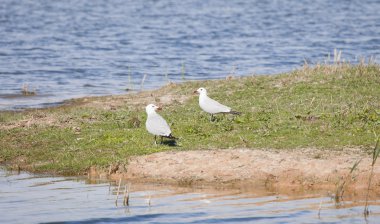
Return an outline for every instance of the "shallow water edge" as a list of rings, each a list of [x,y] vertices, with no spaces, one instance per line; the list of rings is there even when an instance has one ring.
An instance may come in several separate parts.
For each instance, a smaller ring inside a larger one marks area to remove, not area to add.
[[[359,223],[364,221],[375,224],[380,214],[380,206],[377,200],[370,200],[370,215],[365,218],[362,213],[364,200],[348,193],[342,201],[335,201],[328,191],[297,191],[286,193],[279,192],[274,189],[260,188],[256,186],[248,185],[237,188],[229,188],[221,186],[198,185],[194,186],[183,186],[122,180],[121,182],[95,178],[91,179],[79,177],[66,177],[30,174],[23,172],[17,173],[0,170],[0,188],[1,194],[0,207],[3,213],[0,219],[1,223],[109,223],[142,222],[170,223],[174,222],[189,223],[236,223],[240,222],[271,223],[290,223],[299,222],[318,223],[322,222]],[[128,204],[124,203],[126,188],[128,193]]]

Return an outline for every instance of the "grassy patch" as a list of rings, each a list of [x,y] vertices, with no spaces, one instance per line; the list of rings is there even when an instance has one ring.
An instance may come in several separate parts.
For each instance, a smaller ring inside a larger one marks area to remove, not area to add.
[[[53,108],[20,112],[0,112],[0,157],[2,161],[24,164],[32,171],[51,171],[66,174],[84,173],[90,166],[106,167],[111,164],[118,163],[125,164],[130,156],[172,150],[220,149],[231,148],[272,148],[283,149],[313,147],[336,150],[346,147],[371,147],[380,132],[380,67],[376,65],[357,65],[342,64],[338,65],[318,65],[314,67],[305,67],[289,73],[271,76],[258,76],[241,78],[230,80],[218,80],[199,82],[186,82],[182,84],[166,86],[156,91],[131,95],[126,98],[98,97],[76,100],[70,105]],[[175,136],[179,137],[178,146],[170,147],[165,145],[153,146],[153,138],[145,129],[145,109],[146,101],[165,105],[161,114],[169,123]],[[211,97],[243,113],[239,116],[225,115],[217,115],[216,122],[209,122],[209,116],[198,107],[198,97],[191,93],[201,86],[207,89]],[[186,96],[183,101],[172,99],[166,102],[162,99],[181,97]],[[115,101],[115,107],[101,107]]]

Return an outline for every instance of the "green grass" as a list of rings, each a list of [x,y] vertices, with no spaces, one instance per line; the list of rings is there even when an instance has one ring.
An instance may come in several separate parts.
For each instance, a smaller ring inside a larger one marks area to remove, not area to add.
[[[339,65],[318,65],[314,67],[304,67],[289,73],[270,76],[258,76],[229,80],[217,80],[201,82],[186,82],[182,84],[167,86],[152,93],[158,98],[165,94],[182,95],[190,96],[184,103],[175,102],[165,106],[161,114],[168,122],[172,129],[173,135],[179,137],[178,146],[172,147],[165,145],[153,146],[153,138],[145,129],[146,114],[143,106],[133,106],[128,101],[113,110],[108,110],[97,107],[84,107],[81,100],[74,101],[73,105],[46,109],[21,112],[0,112],[0,157],[3,162],[18,163],[33,171],[46,171],[64,174],[79,174],[85,172],[90,166],[106,167],[114,163],[126,164],[129,156],[146,154],[168,150],[183,150],[243,148],[262,148],[291,149],[310,147],[333,150],[339,150],[345,147],[354,147],[371,148],[380,133],[380,66],[373,64],[361,64],[357,65],[341,64]],[[217,115],[216,122],[209,122],[209,116],[198,107],[198,97],[191,93],[201,86],[207,89],[211,97],[241,112],[241,116]],[[52,117],[56,120],[53,124],[33,123],[27,127],[17,126],[13,128],[3,128],[7,125],[31,118]],[[95,99],[106,101],[106,97]]]

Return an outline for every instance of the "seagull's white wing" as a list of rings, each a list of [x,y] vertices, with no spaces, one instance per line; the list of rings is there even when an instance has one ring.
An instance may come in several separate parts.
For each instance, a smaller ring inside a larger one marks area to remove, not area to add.
[[[212,99],[207,96],[204,97],[204,98],[200,100],[200,107],[205,111],[212,114],[221,113],[227,113],[231,111],[231,108],[224,105]]]
[[[149,116],[148,117],[146,123],[146,127],[149,132],[154,135],[165,136],[169,136],[171,133],[170,127],[169,126],[165,120],[160,115],[156,114]]]

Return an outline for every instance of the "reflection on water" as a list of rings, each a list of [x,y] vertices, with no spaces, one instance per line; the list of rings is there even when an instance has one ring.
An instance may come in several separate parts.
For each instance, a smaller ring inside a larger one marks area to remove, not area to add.
[[[42,223],[55,222],[78,223],[153,222],[158,223],[233,223],[244,222],[267,223],[318,223],[322,222],[335,223],[363,223],[365,220],[363,216],[363,201],[345,201],[338,205],[324,193],[306,193],[289,196],[247,188],[241,189],[227,189],[219,190],[209,187],[178,187],[153,184],[130,183],[130,207],[123,206],[122,199],[124,190],[122,185],[117,207],[115,203],[117,186],[104,181],[89,180],[77,178],[55,177],[40,175],[33,175],[26,173],[16,174],[0,170],[0,223]],[[380,202],[371,202],[370,209],[372,213],[367,219],[367,223],[376,223],[380,216]],[[320,215],[317,214],[321,205]]]
[[[142,78],[146,73],[145,88],[156,88],[166,83],[168,79],[172,81],[180,81],[184,79],[208,79],[223,78],[232,73],[236,75],[269,74],[292,70],[303,64],[305,60],[310,64],[324,61],[334,48],[342,50],[342,58],[356,63],[360,57],[375,56],[375,60],[379,63],[380,46],[380,2],[375,0],[343,0],[263,1],[259,0],[251,1],[190,0],[186,1],[165,0],[161,1],[153,0],[136,1],[128,0],[95,0],[87,1],[67,0],[63,1],[25,0],[2,0],[0,6],[0,110],[24,107],[37,107],[49,105],[70,98],[91,95],[104,95],[125,93],[126,88],[139,88]],[[2,94],[19,94],[24,83],[29,84],[30,89],[36,89],[37,94],[45,97],[15,98],[2,98]]]

